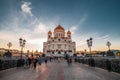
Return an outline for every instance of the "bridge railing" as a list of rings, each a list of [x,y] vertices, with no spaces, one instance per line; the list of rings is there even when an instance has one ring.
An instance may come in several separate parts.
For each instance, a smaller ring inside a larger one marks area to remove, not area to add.
[[[24,64],[24,59],[20,60],[22,59],[0,59],[0,71],[3,70],[11,68],[23,66]]]
[[[84,64],[86,64],[92,67],[97,67],[108,70],[108,71],[112,71],[120,73],[120,59],[110,58],[102,58],[96,57],[98,58],[91,57],[93,58],[89,57],[90,58],[86,57],[88,58],[83,57],[85,58],[78,57],[80,58],[76,58],[78,59],[74,61]]]

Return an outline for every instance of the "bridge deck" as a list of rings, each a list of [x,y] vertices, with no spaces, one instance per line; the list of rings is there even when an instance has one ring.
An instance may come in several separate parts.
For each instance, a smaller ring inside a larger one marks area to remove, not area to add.
[[[120,74],[112,72],[109,72],[105,70],[98,68],[89,67],[89,66],[77,63],[73,63],[72,65],[69,65],[65,62],[67,61],[62,60],[64,61],[59,62],[57,61],[49,62],[46,64],[43,63],[40,70],[36,69],[37,70],[33,69],[24,69],[23,67],[21,68],[14,68],[1,71],[0,72],[0,80],[120,80]]]

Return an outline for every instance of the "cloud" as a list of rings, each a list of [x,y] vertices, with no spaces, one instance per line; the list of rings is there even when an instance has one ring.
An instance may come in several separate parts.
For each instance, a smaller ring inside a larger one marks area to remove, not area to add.
[[[17,33],[9,31],[2,30],[0,33],[0,37],[1,35],[0,40],[1,43],[0,44],[1,46],[0,47],[3,46],[6,48],[7,46],[5,45],[9,42],[11,42],[13,44],[12,49],[19,49],[19,39],[20,37],[26,40],[26,44],[25,48],[26,46],[25,50],[30,49],[35,49],[33,50],[37,49],[42,50],[42,47],[43,43],[46,39],[46,36],[44,39],[43,35],[46,33],[40,33],[42,34],[36,33],[33,31],[32,33],[30,30],[24,29],[23,31],[22,29],[20,33]],[[38,47],[41,46],[40,48]],[[32,47],[29,47],[30,46]]]
[[[27,14],[31,16],[33,16],[32,11],[31,12],[32,8],[30,7],[31,3],[32,2],[28,2],[22,1],[21,10],[22,8],[23,13]]]
[[[109,33],[108,35],[106,35],[102,37],[103,39],[103,40],[107,41],[111,38]]]
[[[81,26],[86,20],[86,16],[85,16],[81,18],[78,24],[78,26]]]
[[[77,27],[82,26],[82,24],[86,21],[87,17],[87,15],[85,13],[83,16],[75,26]]]
[[[70,29],[70,30],[72,33],[73,35],[77,29],[77,27],[76,26],[72,26]]]
[[[111,36],[111,34],[107,34],[105,35],[99,36],[101,35],[95,37],[97,38],[95,39],[107,41],[110,40]]]
[[[92,32],[94,33],[81,34],[77,34],[73,36],[73,40],[76,41],[76,46],[78,51],[79,50],[88,49],[86,40],[90,38],[91,36],[93,39],[93,47],[92,45],[93,49],[97,49],[102,46],[104,46],[105,42],[110,40],[111,36],[111,34],[101,35],[101,34],[97,32]]]
[[[26,39],[27,42],[26,43],[25,49],[27,50],[28,49],[36,50],[37,49],[42,50],[43,42],[45,42],[47,39],[47,31],[53,28],[54,27],[55,27],[59,20],[59,17],[56,17],[50,20],[44,21],[44,18],[42,17],[43,20],[41,20],[34,15],[32,13],[30,9],[30,11],[24,10],[24,9],[23,7],[22,14],[21,13],[22,12],[16,12],[16,15],[10,14],[10,15],[7,20],[8,21],[5,21],[3,26],[7,26],[5,30],[5,28],[1,30],[0,35],[0,37],[1,35],[0,40],[2,43],[0,43],[0,45],[4,46],[2,47],[6,46],[6,45],[9,41],[12,42],[13,46],[11,47],[14,49],[19,49],[19,39],[20,37],[24,39]],[[28,7],[32,4],[30,3],[22,2],[24,3],[20,6],[25,5],[29,5]],[[26,16],[29,15],[33,17]],[[12,12],[15,12],[13,9]],[[24,12],[25,15],[23,15]]]
[[[39,39],[32,39],[27,41],[28,43],[38,45],[43,45],[43,43],[45,40],[45,38],[41,38]]]
[[[47,25],[41,22],[37,24],[34,30],[35,33],[41,33],[39,34],[43,33],[47,33],[45,32],[49,30],[48,29]]]
[[[73,34],[75,33],[75,31],[79,28],[77,27],[81,27],[86,20],[87,16],[85,13],[84,16],[80,19],[78,23],[72,26],[71,27],[70,29]]]

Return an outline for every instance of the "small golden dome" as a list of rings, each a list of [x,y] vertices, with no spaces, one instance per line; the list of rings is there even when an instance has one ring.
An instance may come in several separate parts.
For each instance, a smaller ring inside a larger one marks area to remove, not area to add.
[[[70,30],[69,32],[68,30],[67,34],[71,34]]]
[[[50,32],[49,30],[48,34],[52,34],[51,30]]]
[[[65,31],[63,27],[60,25],[59,25],[53,30],[56,31]]]

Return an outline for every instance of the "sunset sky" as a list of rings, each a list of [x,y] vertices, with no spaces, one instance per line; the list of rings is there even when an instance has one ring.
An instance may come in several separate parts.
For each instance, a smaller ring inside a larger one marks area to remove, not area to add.
[[[68,28],[72,33],[72,40],[76,42],[76,46],[77,50],[81,50],[88,49],[86,42],[86,40],[90,38],[91,36],[93,39],[93,45],[92,50],[107,50],[106,42],[109,41],[111,42],[111,49],[119,49],[120,51],[120,0],[0,0],[0,48],[7,48],[7,43],[10,42],[12,43],[12,49],[20,49],[19,44],[19,38],[21,37],[27,41],[25,48],[25,50],[37,50],[42,51],[43,47],[43,41],[44,43],[47,39],[47,33],[49,30],[54,31],[54,28],[59,24],[63,27],[64,27],[67,32]]]

